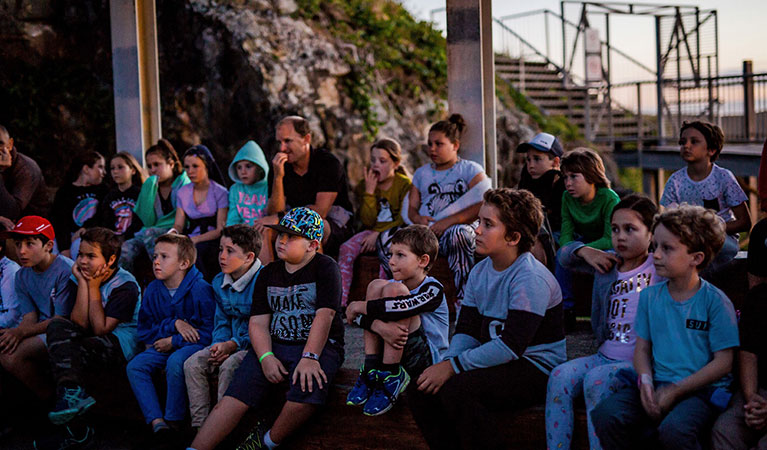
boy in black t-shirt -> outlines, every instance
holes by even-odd
[[[213,449],[231,432],[249,408],[263,409],[268,393],[274,389],[287,389],[286,401],[277,419],[268,432],[257,426],[242,445],[248,448],[274,448],[303,424],[326,401],[328,388],[343,360],[343,325],[339,314],[341,293],[341,278],[337,263],[332,259],[316,252],[323,234],[323,220],[316,212],[300,206],[291,210],[277,224],[269,226],[277,232],[276,251],[279,259],[262,269],[255,284],[249,331],[252,346],[236,373],[225,395],[209,415],[191,446],[195,450]]]
[[[767,219],[763,219],[751,230],[747,266],[750,289],[742,307],[739,326],[741,346],[738,355],[741,390],[734,395],[727,410],[721,415],[715,424],[712,433],[712,448],[716,450],[727,449],[767,448]]]

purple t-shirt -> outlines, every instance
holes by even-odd
[[[206,217],[214,217],[217,213],[218,209],[224,208],[228,208],[228,190],[211,179],[207,195],[204,201],[199,205],[195,205],[193,195],[194,184],[190,183],[179,188],[177,195],[177,207],[181,207],[190,220],[198,219]],[[188,235],[195,236],[200,234],[199,226],[193,229]]]

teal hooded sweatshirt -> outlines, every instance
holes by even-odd
[[[268,184],[267,180],[269,169],[264,153],[260,146],[253,141],[247,141],[238,152],[228,169],[229,178],[235,183],[229,190],[229,208],[226,226],[243,223],[252,226],[256,220],[266,215],[266,209],[268,198]],[[250,161],[257,165],[257,181],[250,185],[242,183],[237,175],[236,164],[244,160]]]

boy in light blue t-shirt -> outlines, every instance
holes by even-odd
[[[5,256],[5,240],[0,239],[0,329],[13,328],[17,326],[21,319],[21,315],[18,297],[15,287],[15,276],[20,267],[17,263]]]
[[[648,448],[659,441],[664,448],[699,448],[708,437],[703,437],[717,415],[726,408],[730,395],[728,389],[735,347],[739,345],[737,322],[733,306],[724,293],[698,276],[711,261],[724,244],[725,226],[713,212],[697,206],[684,205],[657,217],[653,228],[655,248],[653,255],[657,274],[667,278],[666,282],[651,286],[641,292],[635,323],[637,339],[634,355],[634,373],[630,371],[618,373],[628,381],[621,390],[598,405],[591,414],[594,428],[604,448]]]
[[[72,309],[73,302],[72,289],[69,283],[73,261],[67,257],[51,254],[55,237],[54,229],[48,220],[38,216],[25,216],[2,238],[9,237],[13,239],[21,267],[15,276],[15,287],[18,298],[21,321],[16,327],[0,330],[0,364],[4,370],[21,381],[41,398],[47,399],[53,394],[45,369],[48,364],[48,357],[45,332],[50,321],[56,316],[68,317]]]

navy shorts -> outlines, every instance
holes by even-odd
[[[273,343],[272,350],[274,356],[282,362],[288,372],[287,380],[275,385],[266,379],[254,350],[249,349],[241,364],[237,370],[225,394],[241,401],[251,407],[258,409],[262,404],[263,399],[274,390],[286,392],[286,400],[291,402],[320,405],[325,404],[330,385],[343,361],[343,351],[333,344],[327,343],[319,359],[321,368],[325,373],[329,383],[323,383],[322,389],[318,389],[314,379],[313,392],[302,392],[300,382],[292,384],[291,380],[295,368],[300,360],[304,350],[304,344],[284,345],[286,344]]]

